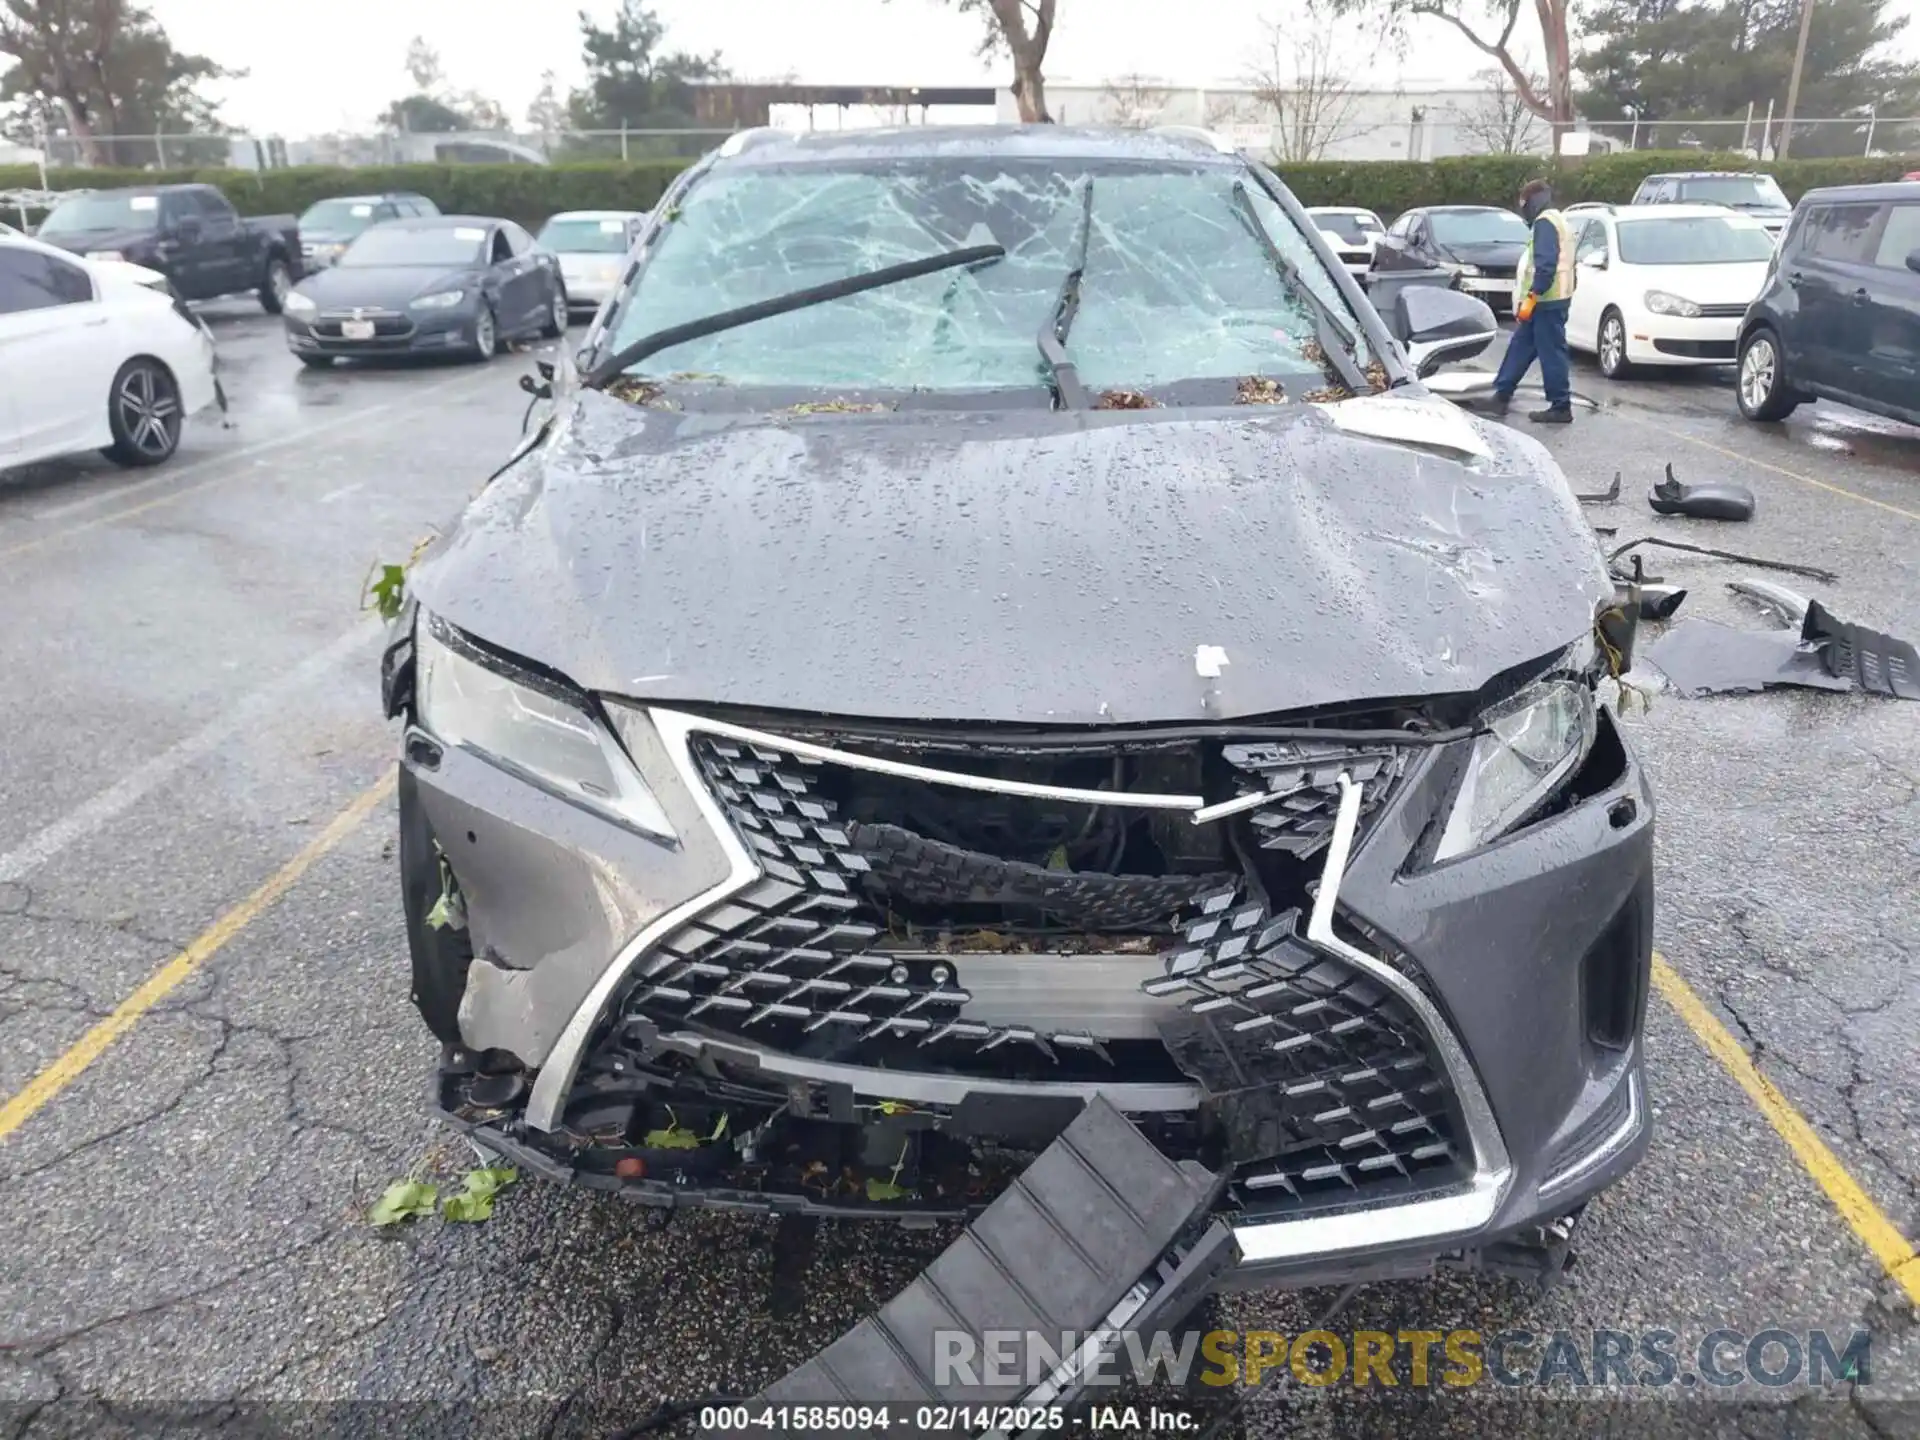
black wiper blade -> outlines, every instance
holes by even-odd
[[[1077,375],[1077,368],[1065,351],[1064,344],[1079,306],[1081,287],[1090,247],[1093,181],[1090,176],[1084,183],[1081,215],[1073,245],[1073,264],[1064,278],[1051,314],[1039,333],[1038,347],[1047,365],[1049,379],[1062,408],[1090,408],[1087,394]]]
[[[604,388],[632,365],[674,345],[826,302],[957,267],[999,260],[1007,254],[1004,246],[996,243],[972,245],[858,274],[686,322],[648,334],[627,345],[594,367],[581,381],[583,388]]]
[[[1313,313],[1320,348],[1344,385],[1355,395],[1367,393],[1371,387],[1356,359],[1357,337],[1305,279],[1297,267],[1279,248],[1260,221],[1243,181],[1235,180],[1233,184],[1235,210],[1261,245],[1291,294],[1305,303]]]

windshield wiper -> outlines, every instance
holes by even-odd
[[[1263,248],[1291,295],[1305,303],[1312,310],[1320,349],[1347,389],[1357,396],[1368,392],[1371,387],[1356,359],[1357,338],[1342,319],[1306,280],[1297,266],[1281,250],[1260,221],[1243,181],[1235,180],[1232,187],[1235,210]]]
[[[953,268],[999,260],[1007,253],[1001,244],[972,245],[850,276],[672,326],[653,332],[624,347],[593,368],[580,382],[584,388],[602,389],[631,366],[669,347],[779,315]]]
[[[1064,344],[1079,307],[1081,287],[1090,247],[1093,181],[1090,176],[1084,183],[1081,215],[1072,247],[1073,263],[1063,280],[1051,314],[1039,333],[1037,345],[1047,366],[1049,381],[1062,408],[1090,408],[1086,392],[1077,375],[1077,368],[1065,351]]]

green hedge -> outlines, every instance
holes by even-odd
[[[687,161],[659,159],[629,163],[593,161],[552,165],[411,165],[387,167],[300,167],[260,172],[219,169],[152,171],[106,169],[50,171],[47,183],[56,189],[196,181],[217,184],[243,214],[298,213],[320,198],[393,189],[418,191],[450,213],[499,214],[534,228],[557,210],[597,208],[650,208]],[[1511,205],[1522,183],[1550,168],[1544,157],[1504,156],[1448,157],[1430,162],[1281,162],[1275,167],[1304,204],[1365,206],[1389,218],[1414,206],[1450,203]],[[1646,175],[1674,169],[1752,169],[1754,163],[1735,153],[1635,151],[1570,161],[1556,177],[1557,198],[1564,204],[1585,200],[1626,202]],[[1816,186],[1893,180],[1920,166],[1920,157],[1792,160],[1766,165],[1791,199]],[[0,167],[0,189],[37,187],[38,173],[27,167]]]
[[[1544,174],[1555,181],[1556,198],[1562,205],[1583,201],[1628,202],[1646,175],[1678,170],[1763,170],[1773,175],[1791,200],[1820,186],[1891,181],[1920,167],[1920,157],[1789,160],[1760,165],[1737,153],[1632,151],[1571,161],[1556,175],[1545,157],[1504,155],[1442,158],[1431,162],[1279,162],[1274,167],[1304,205],[1361,205],[1389,219],[1406,209],[1432,204],[1484,204],[1511,207],[1522,184]]]
[[[680,160],[653,160],[631,163],[587,162],[552,165],[409,165],[386,167],[296,167],[258,172],[217,168],[150,171],[123,169],[67,169],[48,172],[48,186],[56,190],[196,182],[216,184],[242,214],[300,213],[317,200],[334,196],[392,190],[414,191],[430,197],[444,212],[503,215],[533,229],[558,210],[600,208],[650,209],[670,182],[689,162]],[[0,189],[39,187],[38,172],[30,167],[0,166]]]

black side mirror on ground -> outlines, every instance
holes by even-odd
[[[1493,312],[1485,302],[1442,283],[1427,282],[1397,286],[1385,311],[1389,331],[1403,344],[1416,374],[1423,379],[1447,364],[1471,358],[1488,348],[1499,332]]]

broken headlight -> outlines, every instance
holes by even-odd
[[[444,743],[467,749],[552,792],[647,834],[672,840],[675,833],[660,804],[610,731],[579,705],[515,679],[450,646],[432,634],[425,619],[416,629],[415,712],[419,724]]]
[[[1450,859],[1483,846],[1523,821],[1556,791],[1577,768],[1594,741],[1596,726],[1595,701],[1591,687],[1582,679],[1563,677],[1535,683],[1482,716],[1483,733],[1478,736],[1434,855],[1436,861]]]

